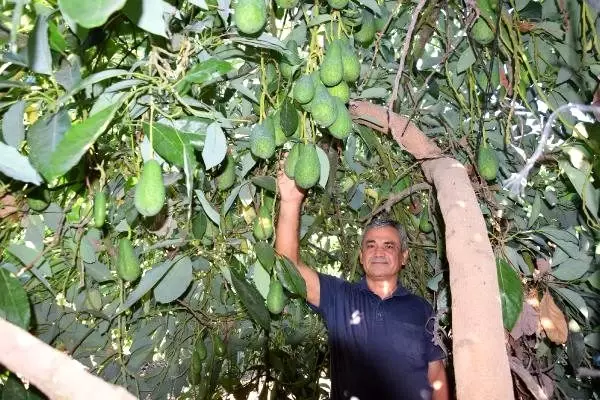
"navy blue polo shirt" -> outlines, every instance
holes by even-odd
[[[331,400],[415,400],[430,399],[432,390],[427,377],[429,362],[444,358],[443,351],[432,342],[432,308],[424,299],[410,293],[399,284],[392,296],[383,300],[370,291],[365,279],[355,284],[329,275],[319,274],[320,284],[320,306],[315,310],[323,316],[328,329],[331,365]]]

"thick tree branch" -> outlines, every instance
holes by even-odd
[[[51,399],[62,400],[93,400],[97,399],[128,400],[133,400],[136,398],[123,388],[113,385],[86,371],[84,366],[67,355],[53,348],[30,334],[26,331],[0,318],[0,363],[35,386]]]
[[[383,133],[390,132],[396,141],[420,162],[427,180],[433,184],[445,225],[446,256],[450,267],[450,286],[452,297],[452,323],[454,366],[458,399],[468,399],[509,400],[514,398],[513,387],[505,341],[496,265],[485,222],[465,167],[455,159],[444,156],[438,146],[409,120],[394,113],[388,113],[388,108],[364,102],[351,102],[350,110],[356,122],[370,126]]]

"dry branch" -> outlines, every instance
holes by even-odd
[[[30,334],[26,331],[0,318],[0,363],[35,386],[49,398],[59,400],[93,400],[97,399],[128,400],[135,400],[134,396],[121,387],[113,385],[86,371],[83,365],[65,354],[53,348]]]
[[[523,382],[536,400],[548,400],[548,397],[541,387],[536,381],[526,368],[522,366],[521,360],[515,357],[511,357],[510,361],[510,365],[511,369]]]
[[[373,128],[383,133],[391,132],[395,140],[421,163],[426,179],[433,184],[446,228],[445,234],[447,254],[450,270],[450,286],[452,297],[452,323],[454,366],[458,399],[469,399],[509,400],[514,398],[512,381],[506,347],[495,259],[488,237],[486,225],[465,167],[455,159],[445,157],[439,147],[409,120],[391,112],[385,107],[361,101],[351,103],[350,110],[355,121]]]

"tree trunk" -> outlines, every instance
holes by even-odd
[[[71,400],[92,400],[96,399],[133,400],[136,398],[124,389],[106,382],[98,377],[87,372],[84,366],[67,355],[53,348],[30,334],[26,331],[0,318],[0,363],[10,370],[37,387],[41,391],[50,399]]]
[[[450,287],[452,298],[452,328],[454,367],[457,397],[461,400],[497,399],[505,400],[514,398],[512,381],[506,348],[495,258],[487,234],[487,228],[475,194],[464,166],[456,160],[444,156],[436,144],[406,118],[388,112],[387,108],[366,102],[351,102],[350,110],[356,122],[384,133],[390,132],[396,141],[420,162],[426,178],[436,189],[438,201],[446,227],[445,236],[450,273]]]

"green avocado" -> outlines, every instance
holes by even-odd
[[[349,1],[350,0],[327,0],[328,3],[331,8],[340,10],[345,8],[348,5]]]
[[[315,83],[312,75],[306,74],[307,75],[302,75],[299,79],[295,81],[293,91],[293,96],[296,101],[301,104],[305,104],[310,102],[313,98],[315,94]]]
[[[230,188],[234,184],[236,175],[235,174],[235,161],[232,155],[228,153],[223,163],[224,164],[221,168],[221,172],[217,175],[216,179],[217,187],[220,191],[224,191]]]
[[[328,129],[331,135],[339,139],[344,139],[349,136],[352,131],[352,119],[350,114],[344,103],[339,98],[335,97],[334,100],[336,103],[337,113],[337,117],[333,124],[328,127]]]
[[[294,178],[297,185],[304,189],[308,189],[314,186],[319,181],[320,175],[320,164],[316,148],[314,144],[307,144],[301,147],[299,156],[294,171]]]
[[[320,75],[320,79],[323,84],[327,86],[336,86],[343,78],[343,71],[341,49],[339,40],[333,40],[330,44],[324,57],[323,61],[319,67]]]
[[[345,82],[354,83],[357,81],[360,76],[361,66],[358,56],[353,47],[345,40],[341,46],[342,63],[343,73],[343,79]]]
[[[136,186],[135,191],[134,204],[139,213],[146,217],[157,215],[164,206],[166,194],[162,176],[162,170],[160,164],[155,160],[149,160],[144,164],[140,178]]]
[[[375,21],[374,16],[370,12],[365,10],[363,13],[361,28],[359,31],[354,33],[354,39],[364,47],[368,47],[373,41],[375,37],[376,29]]]
[[[222,339],[218,334],[214,334],[213,337],[213,346],[214,354],[218,357],[223,357],[226,353],[226,347]]]
[[[266,301],[268,310],[273,314],[279,314],[283,311],[285,304],[285,295],[281,283],[276,279],[272,279],[269,286],[269,289]]]
[[[336,104],[333,98],[322,84],[317,85],[315,94],[310,104],[310,110],[312,117],[317,124],[323,127],[327,127],[334,123],[334,122],[337,117],[337,111]]]
[[[271,212],[269,208],[264,205],[262,205],[259,209],[258,215],[254,221],[253,230],[254,237],[258,240],[267,240],[271,238],[273,234],[273,222],[271,216]]]
[[[276,2],[277,6],[283,9],[289,9],[293,8],[297,6],[299,2],[299,0],[276,0]]]
[[[250,138],[250,148],[253,155],[263,159],[269,159],[275,152],[276,146],[274,125],[271,117],[267,117],[262,123],[256,125],[253,129]]]
[[[346,81],[342,80],[340,83],[334,86],[330,87],[327,88],[329,94],[342,100],[342,104],[348,103],[348,102],[350,98],[350,89]]]
[[[419,224],[419,229],[424,233],[429,233],[433,231],[433,226],[431,222],[430,221],[429,212],[427,206],[425,206],[421,214]]]
[[[289,178],[294,179],[295,173],[295,169],[299,156],[301,147],[305,145],[301,143],[295,143],[288,154],[284,164],[284,172]]]
[[[27,203],[30,209],[39,212],[43,211],[49,206],[50,200],[50,194],[48,190],[44,188],[38,187],[33,190],[33,191],[29,193],[27,199]]]
[[[122,280],[129,281],[134,281],[138,279],[141,274],[141,270],[138,258],[135,254],[131,241],[127,238],[121,238],[119,242],[119,249],[116,267],[117,274]]]
[[[499,168],[499,162],[495,152],[492,148],[487,146],[487,144],[483,143],[479,147],[477,163],[478,161],[478,169],[482,177],[487,181],[491,181],[496,179]]]
[[[495,36],[494,33],[483,18],[479,17],[476,21],[472,28],[471,27],[471,32],[473,39],[477,42],[482,45],[487,45],[493,41]]]
[[[96,228],[100,228],[104,225],[106,214],[106,194],[102,191],[98,191],[94,197],[94,207],[93,211],[94,217],[94,225]]]
[[[256,34],[263,29],[267,19],[267,15],[266,4],[264,0],[237,0],[233,7],[234,11],[234,18],[235,24],[240,32],[250,35]]]

